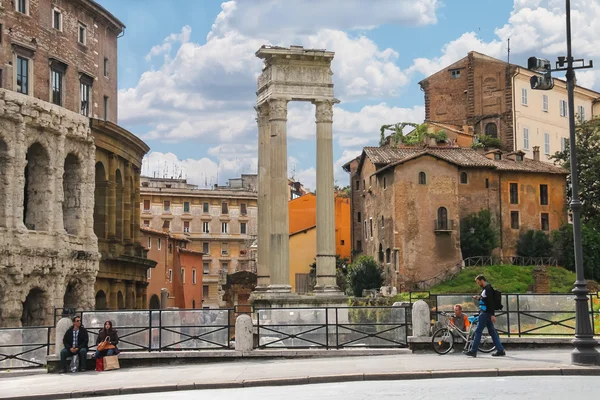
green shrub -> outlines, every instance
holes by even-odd
[[[367,256],[361,256],[348,267],[347,277],[350,294],[358,297],[362,296],[363,290],[378,289],[382,286],[384,281],[383,268],[377,263],[373,257]]]
[[[517,243],[517,255],[523,257],[550,257],[552,254],[552,245],[549,236],[545,232],[541,231],[528,230],[528,231],[521,235]]]

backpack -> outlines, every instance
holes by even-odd
[[[496,290],[492,287],[493,293],[494,305],[495,311],[501,310],[503,309],[502,300],[502,294],[500,291]]]

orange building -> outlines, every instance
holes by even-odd
[[[310,271],[310,265],[315,261],[316,255],[316,195],[311,193],[288,202],[289,214],[290,252],[290,283],[293,292],[306,292],[308,283],[308,275]],[[336,254],[343,258],[351,259],[351,225],[350,198],[335,195],[336,249]]]
[[[148,286],[147,290],[149,301],[148,308],[153,309],[172,307],[187,309],[202,308],[204,291],[208,291],[203,287],[202,275],[203,253],[187,248],[190,240],[182,236],[145,227],[141,227],[142,244],[148,249],[148,258],[157,261],[156,267],[147,271]],[[161,292],[162,288],[167,289],[168,301],[166,305],[161,305]]]

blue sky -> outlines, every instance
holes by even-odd
[[[344,185],[348,179],[341,166],[359,153],[363,146],[377,144],[380,125],[403,121],[420,122],[424,119],[423,97],[418,84],[421,79],[463,57],[472,49],[506,60],[506,38],[511,37],[511,60],[523,63],[527,56],[535,54],[555,58],[564,48],[564,17],[563,0],[287,0],[239,0],[224,2],[216,0],[181,0],[166,2],[162,0],[97,0],[128,27],[119,41],[119,123],[145,140],[151,149],[144,166],[143,174],[185,175],[190,182],[202,185],[226,182],[227,178],[256,171],[257,136],[254,110],[256,78],[262,64],[253,55],[262,44],[290,45],[295,44],[337,52],[333,67],[336,97],[342,100],[334,112],[334,154],[337,184]],[[288,118],[288,151],[290,175],[314,189],[315,173],[314,108],[304,103],[290,103]],[[594,33],[600,31],[600,6],[597,1],[573,0],[574,27],[586,27],[575,33],[575,47],[581,57],[592,57],[600,53],[600,42]],[[595,70],[579,75],[579,83],[598,89],[600,77]]]

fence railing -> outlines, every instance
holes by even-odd
[[[501,257],[497,256],[479,256],[477,257],[471,257],[463,259],[465,267],[483,266],[504,265],[531,266],[557,266],[558,264],[557,260],[553,257],[532,257],[510,256]]]
[[[574,295],[570,294],[503,294],[503,309],[496,312],[496,327],[499,332],[507,336],[573,336],[575,332],[575,306]],[[441,311],[452,312],[454,304],[459,304],[463,307],[463,311],[468,314],[477,312],[478,308],[477,301],[472,298],[472,294],[432,294],[428,292],[415,292],[410,294],[409,299],[411,303],[417,300],[424,300],[429,304],[433,321],[438,321]],[[594,335],[600,335],[600,298],[598,293],[589,294],[589,316],[592,323]]]
[[[49,352],[50,346],[54,345],[51,338],[51,334],[53,327],[25,327],[21,328],[0,328],[0,370],[9,369],[33,367],[43,367],[46,363],[47,356]]]
[[[270,348],[314,348],[337,349],[352,347],[406,347],[409,326],[408,317],[409,312],[407,307],[388,307],[334,307],[312,308],[279,308],[259,309],[255,310],[259,349]]]

